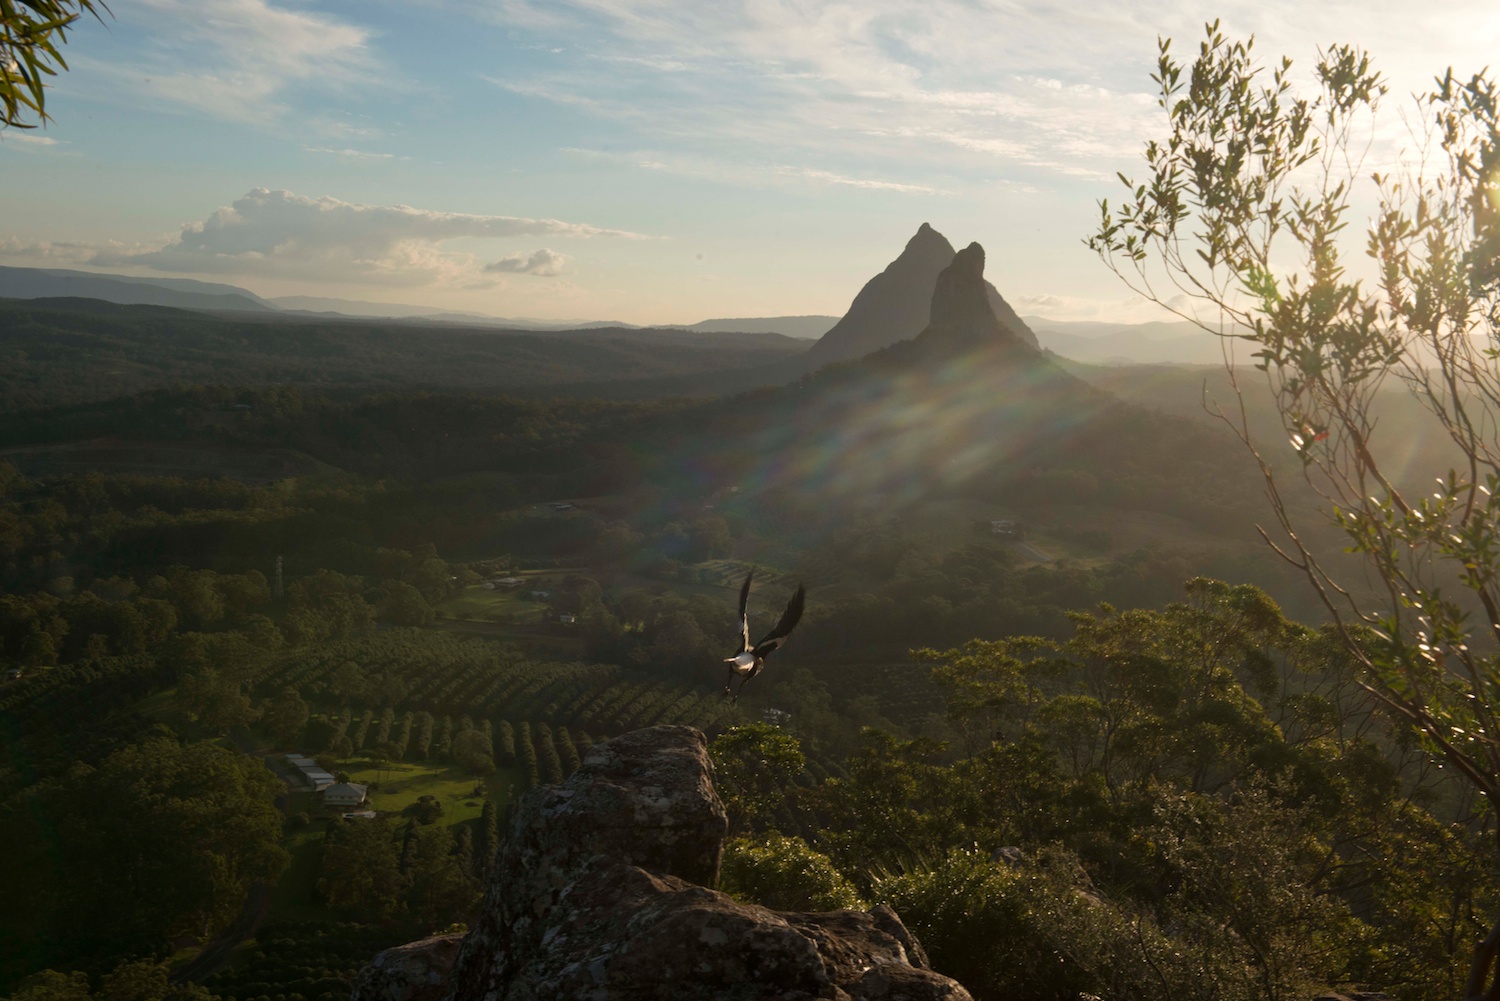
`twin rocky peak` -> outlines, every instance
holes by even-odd
[[[974,341],[993,339],[1038,347],[1035,335],[984,277],[984,250],[977,242],[956,253],[948,239],[924,222],[900,255],[883,272],[868,281],[845,314],[809,351],[805,358],[812,368],[863,356],[928,332]]]

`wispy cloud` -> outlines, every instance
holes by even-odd
[[[87,58],[76,61],[76,69],[109,76],[118,85],[222,118],[268,124],[286,113],[288,92],[311,86],[377,85],[376,61],[370,47],[372,32],[349,21],[265,0],[136,0],[116,9],[116,14],[150,33],[150,43],[128,62],[104,64]]]
[[[45,241],[27,242],[14,237],[0,239],[0,257],[31,262],[44,261],[52,263],[83,263],[99,251],[99,245],[76,241]]]
[[[446,284],[476,279],[482,269],[474,254],[444,246],[452,241],[547,236],[567,238],[643,238],[641,234],[562,220],[440,212],[401,205],[376,206],[347,202],[331,197],[314,198],[260,187],[201,221],[184,226],[178,239],[156,248],[136,250],[104,249],[85,261],[93,266],[140,268],[169,272],[278,275],[298,278],[411,285]],[[535,274],[559,274],[566,257],[544,249],[525,259],[526,268],[493,268]]]
[[[67,141],[29,131],[11,128],[0,130],[0,148],[8,147],[27,153],[39,153],[46,152],[65,155],[65,151],[60,148],[67,145]]]
[[[308,146],[302,146],[303,150],[307,152],[337,156],[346,159],[372,161],[387,161],[399,159],[408,159],[391,153],[366,151],[346,148],[342,149]]]
[[[905,183],[893,181],[850,176],[830,171],[804,167],[799,168],[783,167],[780,172],[820,182],[863,189],[926,194],[936,194],[938,190],[926,185]]]
[[[682,149],[720,149],[729,160],[752,150],[769,159],[854,176],[857,161],[876,176],[920,188],[934,170],[951,169],[979,184],[994,176],[1107,179],[1163,126],[1150,78],[1157,36],[1174,36],[1185,59],[1203,32],[1201,6],[1184,0],[1127,0],[1102,6],[1092,0],[1065,0],[1043,5],[1000,0],[925,5],[906,0],[732,0],[694,5],[648,0],[452,0],[545,47],[550,41],[565,49],[554,61],[513,74],[492,70],[489,79],[510,91],[600,115]],[[1474,54],[1476,70],[1500,39],[1500,15],[1484,0],[1462,0],[1417,10],[1401,0],[1308,5],[1297,0],[1227,0],[1214,10],[1232,35],[1255,33],[1268,56],[1288,52],[1310,67],[1318,44],[1349,37],[1352,23],[1371,50],[1403,54],[1386,65],[1401,91],[1421,85],[1461,52]],[[1412,73],[1409,54],[1418,35],[1425,64]]]
[[[507,273],[524,274],[542,277],[554,277],[564,273],[564,269],[570,258],[563,254],[544,248],[529,254],[517,253],[510,254],[486,265],[483,270],[487,273]]]
[[[709,178],[749,186],[787,186],[832,185],[876,191],[928,195],[945,194],[941,190],[930,185],[857,175],[807,166],[755,162],[746,158],[732,159],[710,156],[686,155],[659,150],[647,151],[610,151],[576,147],[563,147],[559,151],[592,160],[607,161],[644,170],[670,173],[688,177]]]
[[[1065,322],[1087,321],[1117,323],[1138,323],[1181,320],[1183,316],[1173,310],[1192,313],[1193,301],[1185,296],[1172,297],[1167,304],[1172,308],[1164,308],[1140,296],[1121,298],[1093,298],[1082,296],[1044,294],[1040,295],[1019,295],[1010,297],[1012,306],[1021,315],[1041,319]]]
[[[1036,17],[1007,3],[917,6],[903,0],[837,0],[813,5],[735,0],[717,4],[681,5],[642,0],[508,0],[488,7],[495,17],[546,36],[569,37],[573,48],[549,66],[519,75],[493,74],[487,79],[510,92],[569,106],[631,125],[679,148],[751,150],[792,165],[789,174],[870,190],[934,192],[928,177],[958,160],[992,173],[996,166],[1053,173],[1059,160],[1108,158],[1134,152],[1155,105],[1137,86],[1147,84],[1144,72],[1123,89],[1098,76],[1088,52],[1036,51],[1036,32],[1020,41],[1016,24]],[[1090,8],[1091,25],[1111,16]],[[856,159],[866,170],[847,169]]]

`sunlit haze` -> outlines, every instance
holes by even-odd
[[[1500,52],[1500,17],[1491,3],[1066,3],[770,2],[677,3],[635,0],[118,0],[104,23],[82,22],[64,51],[71,70],[55,79],[46,129],[0,132],[0,167],[7,180],[0,225],[0,263],[228,281],[266,296],[307,295],[406,303],[516,317],[687,324],[707,317],[842,313],[861,284],[894,257],[923,220],[961,246],[976,239],[989,250],[989,277],[1019,312],[1059,319],[1152,320],[1081,244],[1121,171],[1134,172],[1142,142],[1163,128],[1150,81],[1160,34],[1189,58],[1212,16],[1234,37],[1255,33],[1260,52],[1312,65],[1319,46],[1348,41],[1371,50],[1397,97],[1423,88],[1449,64],[1467,76]]]

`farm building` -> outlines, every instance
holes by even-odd
[[[289,753],[284,756],[287,763],[296,768],[315,790],[321,790],[336,783],[335,776],[328,772],[313,759],[300,753]]]
[[[322,799],[324,806],[332,808],[348,808],[361,806],[367,798],[367,789],[365,785],[350,783],[335,783],[322,790]]]

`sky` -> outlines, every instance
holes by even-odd
[[[1467,77],[1500,52],[1500,8],[1492,2],[1374,2],[1099,0],[680,0],[112,0],[103,22],[81,21],[64,50],[70,69],[54,81],[46,129],[0,131],[0,263],[235,283],[263,296],[308,295],[413,304],[515,317],[687,324],[704,318],[842,313],[863,282],[884,267],[925,220],[960,247],[976,239],[987,249],[987,276],[1024,316],[1129,322],[1157,318],[1082,245],[1098,218],[1098,200],[1120,192],[1116,171],[1138,175],[1143,142],[1165,131],[1151,79],[1160,36],[1190,57],[1211,18],[1234,38],[1254,34],[1259,52],[1311,67],[1321,46],[1348,41],[1370,50],[1396,98],[1424,89],[1449,65]]]

